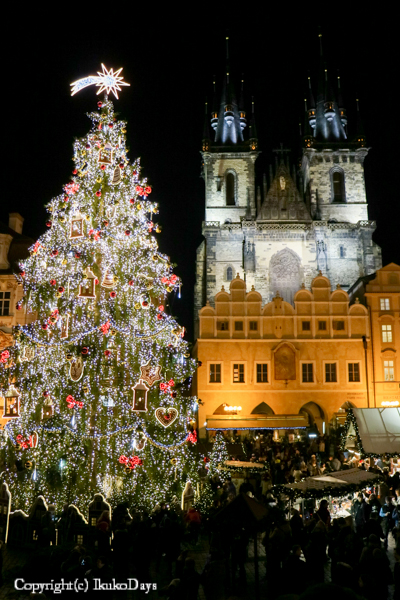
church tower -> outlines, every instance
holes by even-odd
[[[239,100],[237,97],[229,64],[229,38],[226,38],[226,65],[222,89],[218,100],[214,81],[214,95],[210,123],[206,112],[202,147],[203,167],[206,200],[205,215],[205,222],[232,223],[239,223],[244,217],[255,218],[255,185],[254,164],[258,156],[253,103],[250,126],[248,127],[243,95],[244,89],[244,82],[242,77]],[[212,130],[210,135],[210,124]]]
[[[368,220],[368,208],[366,196],[363,164],[368,152],[357,100],[357,121],[353,136],[349,136],[346,111],[343,103],[340,77],[337,77],[336,95],[333,90],[332,82],[325,64],[322,49],[322,39],[320,34],[320,60],[316,99],[314,97],[309,78],[309,97],[306,106],[304,145],[302,165],[305,198],[314,222],[317,245],[321,259],[320,269],[334,281],[339,283],[346,289],[360,276],[370,274],[381,268],[381,250],[372,240],[372,235],[375,229],[375,223]]]
[[[275,170],[270,169],[269,180],[264,176],[262,196],[259,189],[256,195],[254,163],[259,155],[253,105],[249,127],[243,100],[243,80],[237,97],[230,71],[227,48],[227,64],[221,92],[218,98],[214,86],[214,99],[210,121],[207,109],[202,144],[203,172],[205,183],[205,218],[202,231],[204,239],[197,251],[195,298],[195,324],[198,319],[198,312],[208,301],[212,305],[216,294],[239,274],[249,291],[253,285],[260,294],[264,303],[270,302],[277,293],[287,302],[293,303],[294,295],[303,284],[308,288],[319,271],[329,279],[334,289],[338,284],[346,290],[360,277],[374,272],[381,267],[380,249],[371,239],[376,224],[368,220],[363,164],[368,149],[359,119],[356,135],[349,140],[346,113],[342,100],[339,78],[337,93],[333,92],[321,51],[316,103],[310,84],[306,112],[301,173],[291,170],[283,148],[278,149]]]

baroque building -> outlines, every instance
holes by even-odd
[[[8,225],[0,223],[0,351],[14,343],[12,332],[14,326],[29,323],[36,319],[36,314],[32,313],[26,313],[25,307],[22,305],[21,309],[17,311],[17,306],[23,295],[23,288],[18,283],[14,273],[19,270],[19,261],[27,257],[29,253],[28,248],[34,243],[33,239],[23,234],[23,226],[24,218],[18,213],[10,213]],[[0,399],[0,428],[8,421],[2,418],[4,406],[2,406],[4,399]]]
[[[215,430],[232,430],[241,431],[269,429],[294,430],[314,425],[320,433],[327,431],[331,423],[342,422],[348,408],[400,407],[400,266],[392,263],[370,275],[359,278],[347,292],[337,285],[332,292],[330,280],[320,273],[313,279],[309,290],[303,284],[293,297],[293,305],[276,294],[272,300],[264,304],[260,293],[252,287],[250,291],[242,278],[238,275],[215,295],[213,306],[208,302],[199,312],[199,335],[193,350],[200,363],[195,380],[196,392],[202,402],[199,406],[199,433],[202,438],[207,437],[207,432]]]
[[[373,273],[382,266],[380,248],[371,240],[376,224],[368,219],[368,208],[365,187],[363,163],[368,151],[360,119],[354,128],[357,134],[349,137],[346,112],[342,101],[339,78],[335,94],[326,73],[321,51],[320,68],[315,98],[310,84],[306,106],[302,161],[299,173],[291,172],[280,151],[281,157],[269,179],[269,187],[264,175],[263,192],[255,189],[255,165],[259,152],[253,105],[249,120],[245,109],[242,83],[240,96],[236,95],[228,63],[220,96],[215,95],[210,117],[206,114],[202,145],[203,175],[205,183],[205,218],[202,231],[204,239],[197,251],[195,295],[195,321],[198,325],[198,311],[209,302],[213,304],[215,295],[223,285],[229,285],[238,273],[250,288],[253,284],[265,302],[270,302],[277,292],[286,301],[293,304],[294,295],[302,283],[309,287],[319,271],[328,277],[333,289],[339,284],[345,291],[360,277]]]
[[[271,301],[264,304],[261,293],[252,287],[249,291],[244,280],[238,275],[229,283],[229,291],[224,288],[215,296],[214,307],[209,303],[199,311],[199,335],[193,352],[201,364],[197,371],[195,384],[197,396],[202,399],[199,408],[199,436],[205,438],[208,431],[223,429],[241,431],[269,429],[285,429],[294,430],[312,425],[317,427],[320,433],[325,432],[332,420],[342,416],[349,406],[374,407],[372,356],[370,350],[370,325],[368,309],[357,300],[351,306],[348,293],[338,285],[332,292],[330,279],[320,274],[312,280],[310,291],[304,285],[294,294],[293,305],[277,294]]]

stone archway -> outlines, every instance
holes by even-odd
[[[311,401],[303,405],[300,410],[298,414],[302,414],[308,417],[310,426],[315,425],[318,429],[321,435],[323,431],[323,425],[322,425],[325,420],[324,413],[321,407],[316,403]]]
[[[284,301],[294,304],[294,296],[301,286],[301,261],[299,256],[289,248],[285,248],[272,256],[269,266],[270,284],[270,289],[274,296],[278,290]]]

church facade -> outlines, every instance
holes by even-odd
[[[371,240],[376,224],[369,220],[363,166],[368,150],[360,121],[357,125],[357,135],[350,139],[347,132],[347,119],[340,92],[340,79],[337,93],[333,94],[324,70],[320,72],[316,102],[310,86],[305,121],[301,170],[291,172],[282,151],[274,172],[270,173],[268,186],[264,175],[263,194],[255,186],[255,165],[259,152],[253,109],[248,123],[243,97],[238,100],[227,67],[221,94],[205,123],[202,146],[203,170],[205,185],[205,218],[202,231],[204,239],[197,251],[195,299],[195,320],[198,334],[198,312],[208,302],[213,305],[215,295],[239,274],[250,290],[253,285],[260,294],[264,303],[270,302],[277,292],[286,301],[293,304],[295,294],[303,283],[308,289],[314,277],[321,271],[329,280],[333,290],[338,284],[346,291],[359,278],[375,272],[382,266],[380,248]]]

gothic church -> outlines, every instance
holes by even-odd
[[[293,296],[303,284],[308,288],[319,271],[329,279],[334,288],[338,284],[346,291],[359,277],[373,273],[382,267],[380,248],[371,240],[376,224],[368,219],[368,208],[365,189],[363,162],[368,152],[360,121],[357,125],[357,136],[351,139],[347,136],[347,119],[340,92],[340,78],[335,94],[327,76],[321,51],[318,84],[315,98],[310,84],[305,117],[302,164],[299,173],[291,172],[282,152],[274,173],[270,174],[268,188],[264,175],[263,194],[255,186],[255,165],[259,152],[253,105],[249,125],[243,99],[243,87],[238,97],[227,65],[220,96],[215,98],[210,117],[206,115],[202,144],[203,174],[205,182],[205,219],[202,232],[204,239],[197,251],[197,266],[195,296],[195,322],[199,321],[197,312],[208,302],[213,305],[215,295],[239,274],[250,290],[252,286],[261,293],[263,302],[270,302],[277,292],[289,303],[293,303]]]

